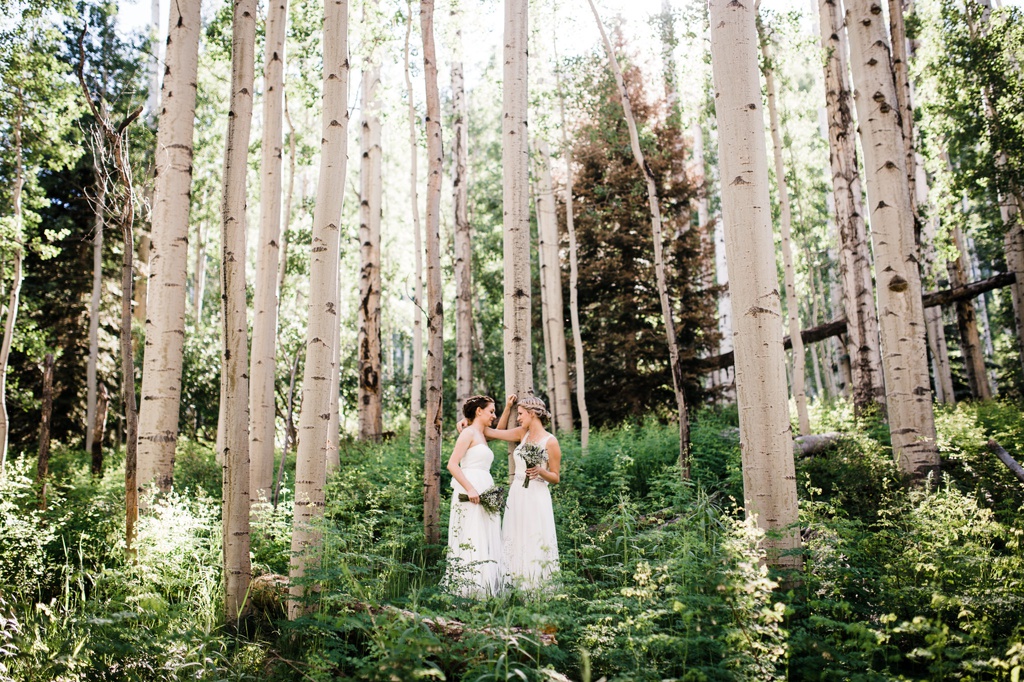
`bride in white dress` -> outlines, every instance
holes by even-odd
[[[543,422],[550,416],[543,401],[536,396],[528,396],[518,401],[517,411],[518,427],[510,430],[485,428],[483,432],[486,437],[521,443],[514,452],[515,472],[509,492],[502,526],[503,562],[508,582],[523,589],[542,589],[547,587],[550,575],[559,569],[557,538],[551,496],[549,486],[560,482],[561,451],[557,439],[545,430]],[[520,453],[522,445],[527,443],[535,444],[547,450],[547,460],[536,467],[528,468]],[[529,487],[523,487],[527,477],[530,481]],[[509,404],[516,399],[512,395]],[[504,416],[499,426],[504,425]]]
[[[452,475],[452,495],[448,542],[448,566],[444,582],[450,592],[466,597],[484,597],[497,594],[503,586],[504,567],[502,561],[501,526],[500,514],[488,512],[480,503],[480,494],[494,484],[490,471],[493,455],[483,431],[490,426],[495,418],[494,400],[485,396],[474,396],[466,401],[463,411],[470,425],[461,432],[447,466]],[[468,495],[468,501],[459,501],[459,494]]]

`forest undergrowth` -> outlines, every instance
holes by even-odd
[[[564,438],[562,482],[553,490],[562,572],[542,594],[514,593],[480,602],[453,597],[437,587],[445,570],[443,547],[425,546],[422,535],[422,458],[401,434],[381,445],[343,444],[340,469],[329,479],[320,566],[308,573],[309,614],[289,623],[284,616],[277,577],[288,573],[292,505],[288,484],[278,508],[261,504],[252,515],[252,557],[256,585],[250,594],[251,614],[231,628],[221,626],[220,469],[206,444],[182,443],[176,469],[176,491],[152,502],[141,518],[134,562],[123,559],[123,469],[112,466],[101,480],[90,479],[86,453],[59,447],[53,456],[45,510],[40,508],[32,458],[15,459],[0,487],[0,680],[595,680],[1018,680],[1024,663],[1024,521],[1024,488],[984,446],[991,437],[1015,454],[1024,453],[1024,417],[1016,404],[994,402],[936,409],[944,473],[924,489],[908,489],[891,461],[886,428],[875,418],[856,419],[847,403],[815,406],[813,429],[849,434],[825,454],[797,459],[805,569],[800,580],[771,574],[762,566],[759,531],[744,519],[736,411],[702,411],[693,423],[693,482],[679,481],[675,427],[652,422],[593,433],[586,457],[571,438]],[[495,443],[496,480],[503,478],[507,460]]]

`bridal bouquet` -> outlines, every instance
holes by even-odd
[[[504,486],[491,486],[479,494],[481,506],[489,513],[500,513],[504,507],[506,496],[506,490]],[[459,500],[463,502],[469,501],[469,494],[459,493]]]
[[[542,463],[547,461],[548,457],[547,450],[538,444],[532,443],[524,443],[519,446],[518,451],[519,456],[523,459],[529,469],[538,466]],[[524,481],[523,487],[529,487],[530,479],[528,475]]]

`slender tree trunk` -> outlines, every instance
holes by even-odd
[[[555,389],[552,410],[555,417],[556,429],[560,431],[573,431],[573,424],[565,332],[562,287],[562,275],[560,266],[558,225],[551,169],[550,149],[547,141],[541,138],[536,145],[540,155],[540,171],[538,175],[538,198],[540,205],[538,212],[538,228],[541,238],[541,249],[546,253],[541,263],[541,278],[547,293],[547,312],[544,319],[544,325],[549,336],[551,357],[550,364]]]
[[[909,71],[908,49],[904,18],[904,0],[887,0],[889,12],[889,25],[892,44],[892,69],[896,87],[896,100],[898,107],[900,124],[903,135],[905,161],[911,205],[915,223],[915,238],[920,239],[921,225],[918,214],[916,183],[917,183],[916,158],[913,119],[913,102]]]
[[[289,230],[292,214],[297,154],[297,146],[295,129],[292,123],[288,108],[287,96],[285,92],[284,97],[284,116],[288,126],[289,166],[289,177],[284,207],[281,239],[280,256],[278,266],[277,302],[279,318],[280,316],[281,299],[284,293],[287,274],[289,240]]]
[[[973,300],[956,301],[955,307],[965,371],[972,396],[979,400],[990,400],[992,396],[991,389],[988,381]],[[952,236],[959,255],[956,259],[948,262],[947,266],[951,287],[961,287],[968,283],[965,262],[968,257],[962,232],[958,225],[953,227]]]
[[[248,343],[246,305],[246,182],[247,160],[252,118],[255,57],[256,0],[235,0],[232,35],[232,70],[230,110],[226,139],[221,210],[221,285],[223,341],[221,378],[226,426],[223,447],[223,550],[225,593],[225,619],[228,624],[236,623],[246,610],[246,601],[251,575],[249,531],[250,497]]]
[[[53,407],[54,388],[53,384],[54,368],[54,358],[52,353],[47,353],[44,358],[41,408],[39,436],[39,450],[37,466],[37,482],[40,486],[40,509],[46,509],[46,499],[50,445],[51,441],[51,423]]]
[[[503,187],[504,321],[504,373],[506,393],[522,396],[533,394],[533,371],[532,348],[530,232],[529,217],[529,159],[527,119],[528,111],[528,0],[504,0],[504,43],[502,145]],[[514,470],[513,447],[510,443],[508,454],[510,483]],[[515,412],[508,427],[516,427]]]
[[[359,377],[357,409],[360,440],[379,441],[383,433],[381,372],[382,366],[381,322],[381,278],[382,156],[379,88],[380,84],[380,47],[375,43],[362,74],[362,99],[359,233],[361,264],[359,283],[358,340]],[[372,31],[371,24],[375,24],[378,2],[364,3],[363,30]]]
[[[785,175],[774,72],[774,65],[768,44],[769,39],[759,21],[759,36],[766,86],[776,179],[780,208],[780,226],[788,325],[792,343],[792,393],[796,404],[800,436],[810,435],[810,427],[805,386],[805,376],[806,356],[800,334],[799,305],[796,293],[791,230],[792,216],[789,197],[788,185]]]
[[[578,255],[576,234],[574,224],[573,188],[572,150],[569,143],[564,101],[564,96],[559,95],[559,108],[561,124],[562,146],[566,177],[564,193],[570,262],[570,284],[569,288],[570,310],[574,349],[577,406],[581,420],[581,450],[585,454],[588,446],[590,426],[585,394],[585,367],[579,316],[578,293]],[[559,66],[556,70],[557,88],[559,93],[563,93]],[[557,45],[555,53],[557,63]]]
[[[161,67],[164,62],[164,50],[161,44],[160,17],[160,0],[151,0],[150,6],[151,12],[151,30],[152,52],[149,59],[149,88],[147,98],[147,117],[153,121],[157,120],[159,112],[161,89]],[[172,30],[173,25],[169,24],[168,29]]]
[[[201,323],[206,282],[206,247],[204,230],[205,226],[205,220],[199,220],[196,225],[196,232],[197,244],[195,254],[193,302],[192,302],[194,322],[198,329]]]
[[[423,248],[422,244],[418,192],[418,145],[417,122],[410,67],[410,42],[413,23],[412,5],[410,0],[407,6],[407,20],[404,55],[404,68],[408,105],[408,119],[410,146],[410,197],[412,209],[412,218],[415,270],[413,310],[413,357],[410,396],[410,444],[416,447],[424,433],[421,421],[422,404],[423,358],[422,327],[422,307],[424,299],[423,282]]]
[[[103,283],[103,242],[104,216],[106,200],[106,191],[105,174],[98,166],[98,162],[94,161],[96,180],[96,194],[94,198],[93,271],[92,288],[89,312],[89,358],[87,366],[87,404],[85,450],[92,452],[93,434],[97,408],[97,365],[99,353],[98,333],[100,308]]]
[[[977,298],[976,309],[982,343],[983,352],[985,357],[994,358],[995,352],[991,331],[991,325],[988,313],[988,302],[986,296],[984,295]],[[969,235],[965,235],[964,243],[967,269],[968,281],[981,281],[982,276],[978,259],[976,246],[973,239]],[[986,375],[993,396],[998,395],[998,386],[994,371],[989,370]]]
[[[893,450],[901,471],[916,478],[922,478],[939,467],[926,356],[925,333],[917,250],[913,232],[914,222],[906,174],[904,148],[890,63],[889,42],[880,12],[866,0],[848,0],[847,17],[855,91],[871,215],[871,232],[878,274],[877,293],[884,373]]]
[[[809,279],[810,289],[810,323],[812,327],[818,325],[818,295],[819,287],[817,286],[818,270],[813,266],[813,262],[810,257],[810,253],[809,250],[805,251],[811,266],[811,270]],[[816,346],[812,344],[810,348],[812,357],[812,365],[814,377],[814,383],[818,399],[825,394],[825,389],[822,381],[820,369],[820,364]]]
[[[719,217],[714,226],[715,264],[716,285],[720,288],[718,303],[720,341],[719,346],[720,353],[734,352],[733,331],[732,299],[729,286],[729,273],[726,252],[726,242],[723,222]],[[724,368],[720,373],[716,383],[722,387],[722,397],[728,400],[735,397],[735,368]]]
[[[332,346],[336,351],[331,373],[331,389],[326,462],[326,474],[330,475],[340,467],[340,390],[340,367],[342,359],[340,340],[340,325],[337,321],[333,328],[333,335]],[[341,305],[341,280],[339,275],[336,301]],[[337,266],[340,272],[341,265],[340,257]],[[340,313],[337,319],[340,323]]]
[[[331,392],[337,393],[337,386],[330,381],[337,358],[334,328],[338,326],[338,272],[340,224],[346,168],[348,116],[347,99],[349,74],[348,51],[348,0],[327,0],[324,9],[323,36],[323,90],[321,162],[313,224],[310,266],[309,320],[307,329],[295,481],[290,598],[288,608],[289,617],[293,619],[303,612],[304,585],[300,582],[313,558],[310,554],[319,543],[319,535],[310,525],[323,513]]]
[[[461,12],[453,5],[452,20],[455,31],[451,70],[454,118],[454,128],[452,145],[455,230],[454,234],[455,248],[456,328],[456,413],[460,414],[465,401],[473,394],[473,348],[472,344],[473,322],[472,307],[473,287],[471,271],[472,257],[472,230],[468,215],[468,107],[464,85],[462,53]]]
[[[289,387],[286,402],[285,431],[282,447],[282,452],[277,473],[275,477],[271,501],[276,511],[279,500],[281,487],[285,472],[286,463],[291,447],[295,445],[297,435],[294,423],[294,403],[295,387],[300,354],[296,353],[292,362],[289,381]]]
[[[1022,367],[1024,367],[1024,229],[1019,222],[1013,223],[1007,223],[1004,217],[1004,224],[1010,224],[1009,228],[1004,235],[1004,252],[1008,270],[1016,275],[1015,283],[1011,286],[1011,296],[1015,318],[1018,344]]]
[[[670,364],[677,406],[677,416],[679,423],[679,464],[683,478],[689,480],[690,474],[689,427],[683,389],[683,381],[672,313],[672,308],[667,289],[662,243],[661,214],[656,181],[650,168],[645,161],[640,145],[636,124],[620,67],[595,6],[592,0],[588,0],[598,26],[616,81],[629,131],[633,156],[646,181],[651,220],[656,276],[669,353]]]
[[[104,459],[103,452],[103,444],[109,403],[107,390],[105,384],[100,383],[97,391],[98,395],[97,400],[95,419],[92,427],[91,452],[91,474],[98,478],[102,476]]]
[[[426,383],[426,432],[424,456],[424,526],[427,544],[439,543],[440,503],[441,429],[442,425],[443,315],[439,228],[440,224],[441,177],[443,160],[441,130],[440,98],[438,88],[433,20],[434,6],[433,0],[421,0],[420,15],[423,50],[426,97],[426,125],[428,152],[428,181],[426,207],[427,293],[427,325],[428,329]]]
[[[183,0],[170,5],[168,45],[154,164],[155,182],[152,217],[153,246],[150,267],[152,290],[146,295],[152,298],[151,315],[147,316],[139,424],[139,482],[142,487],[154,482],[160,490],[170,490],[173,480],[173,470],[178,433],[186,305],[187,253],[199,36],[201,25],[199,0]]]
[[[549,402],[551,418],[550,427],[553,433],[558,431],[558,418],[553,408],[558,399],[554,376],[554,359],[552,351],[551,340],[548,281],[546,275],[549,269],[547,258],[551,255],[545,240],[546,224],[552,217],[553,207],[541,198],[538,180],[535,176],[531,186],[533,191],[538,237],[538,262],[540,274],[539,281],[540,285],[542,333],[544,352],[545,385]],[[538,167],[533,175],[539,176],[541,171]]]
[[[955,404],[951,370],[943,323],[941,306],[925,307],[926,337],[932,360],[932,371],[936,400],[946,404]],[[938,279],[934,271],[935,247],[936,217],[932,217],[922,225],[923,237],[921,243],[922,276],[928,277],[933,284],[938,284]]]
[[[861,410],[873,403],[885,404],[877,315],[875,309],[870,254],[864,220],[861,184],[857,161],[852,98],[848,75],[846,35],[843,29],[843,18],[838,0],[819,0],[818,6],[822,48],[825,52],[824,71],[833,192],[835,199],[836,221],[840,236],[840,269],[843,293],[843,304],[848,322],[848,348],[852,381],[852,392],[856,409]]]
[[[0,341],[0,477],[4,476],[9,442],[9,421],[6,398],[6,381],[11,347],[19,308],[20,294],[23,277],[23,249],[21,243],[23,239],[23,215],[22,196],[25,177],[23,162],[22,131],[22,113],[20,107],[16,113],[12,135],[14,142],[15,175],[11,190],[14,228],[13,269],[2,341]]]
[[[712,0],[710,8],[712,64],[719,135],[719,155],[722,179],[722,212],[729,263],[744,263],[743,269],[733,267],[730,286],[735,306],[748,312],[735,320],[736,387],[739,406],[742,461],[746,510],[764,530],[778,531],[780,536],[767,541],[769,563],[783,567],[799,567],[799,557],[782,553],[799,547],[800,541],[794,526],[797,520],[797,502],[791,428],[789,421],[781,322],[781,307],[773,243],[766,153],[757,62],[758,44],[753,6],[740,3]]]
[[[275,450],[276,406],[275,402],[276,344],[279,292],[277,288],[281,250],[282,214],[283,134],[285,40],[288,0],[272,0],[268,3],[266,21],[262,136],[261,155],[260,226],[257,249],[253,304],[252,355],[250,363],[249,403],[251,412],[249,441],[250,459],[250,476],[249,491],[252,503],[269,498],[272,492]]]
[[[150,234],[146,232],[140,232],[137,241],[137,256],[135,260],[136,277],[135,298],[133,309],[133,317],[141,325],[145,326],[148,319],[149,280],[152,273],[151,262],[153,246]]]

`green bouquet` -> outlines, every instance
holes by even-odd
[[[489,513],[500,513],[503,509],[505,505],[506,495],[506,488],[503,486],[492,486],[479,494],[481,506]],[[465,493],[460,493],[458,497],[461,502],[469,502],[469,495]]]
[[[518,447],[517,452],[527,465],[527,468],[532,468],[540,465],[548,460],[548,454],[546,449],[535,443],[523,443]],[[529,487],[530,480],[529,476],[526,476],[523,487]]]

